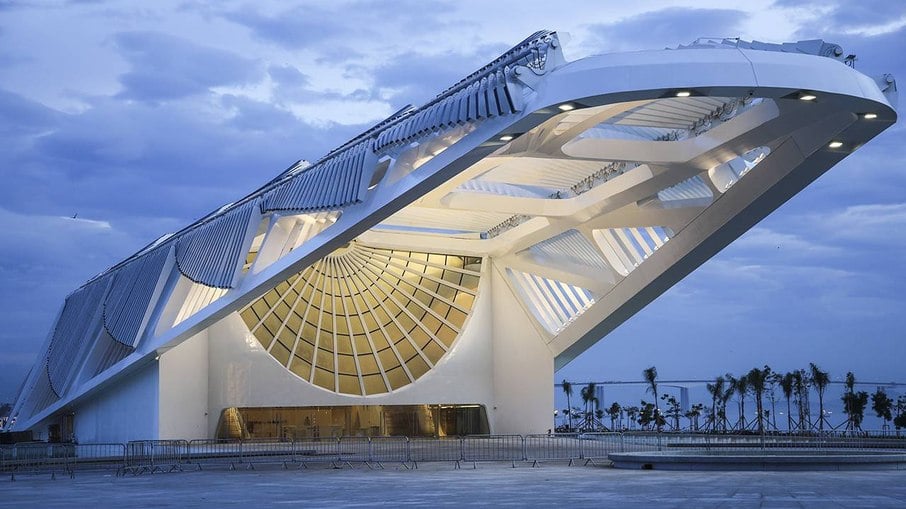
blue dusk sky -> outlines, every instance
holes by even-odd
[[[688,43],[701,36],[723,36],[777,42],[824,38],[859,56],[856,67],[869,75],[890,72],[906,80],[906,2],[886,0],[687,1],[600,2],[462,1],[182,1],[0,0],[0,401],[12,400],[68,292],[167,231],[174,231],[257,187],[298,159],[313,160],[407,103],[420,104],[540,28],[559,30],[569,60],[596,53],[662,48]],[[663,379],[708,378],[728,371],[739,373],[766,363],[783,372],[816,362],[839,381],[849,369],[861,380],[906,380],[906,266],[906,138],[903,121],[863,147],[560,372],[557,380],[639,380],[642,369],[655,364]]]

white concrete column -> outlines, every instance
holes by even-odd
[[[205,330],[161,355],[159,359],[159,410],[158,439],[195,439],[208,438],[208,331]]]
[[[494,405],[488,409],[491,432],[497,434],[522,434],[545,433],[553,427],[553,411],[554,407],[553,390],[554,379],[553,358],[539,325],[529,314],[506,280],[504,267],[494,261],[490,272],[491,282],[491,293],[493,356],[492,375],[494,391]]]

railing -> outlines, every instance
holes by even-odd
[[[9,474],[11,480],[15,480],[16,474],[50,474],[53,479],[59,473],[73,476],[76,470],[112,470],[119,473],[125,465],[125,445],[118,443],[77,444],[53,444],[38,442],[34,443],[21,443],[0,448],[0,473]]]
[[[181,470],[181,466],[188,453],[188,442],[184,440],[142,440],[140,441],[131,441],[125,444],[125,459],[123,467],[123,472],[141,473],[147,471],[151,473],[159,471],[170,471]]]
[[[324,462],[334,465],[360,463],[373,467],[393,463],[417,467],[420,462],[453,462],[458,469],[462,463],[495,462],[529,462],[533,465],[551,461],[568,462],[606,460],[610,453],[665,451],[712,454],[749,452],[763,454],[800,453],[820,454],[841,451],[886,451],[906,452],[906,437],[864,436],[846,436],[836,433],[808,436],[770,435],[732,435],[700,433],[606,432],[602,433],[517,435],[471,435],[459,437],[411,438],[396,436],[311,438],[292,440],[146,440],[121,443],[75,444],[23,443],[0,447],[0,472],[14,480],[17,474],[49,474],[53,479],[58,474],[74,475],[76,471],[101,470],[135,474],[178,471],[187,467],[201,469],[213,467],[254,469],[258,464],[272,464],[302,468],[311,463]]]

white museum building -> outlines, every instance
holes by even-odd
[[[68,295],[14,406],[8,430],[30,430],[53,441],[120,442],[136,439],[356,436],[392,435],[437,436],[482,433],[543,433],[553,427],[553,374],[845,157],[895,122],[896,84],[891,76],[869,77],[857,71],[841,47],[818,40],[782,44],[708,39],[674,49],[598,55],[566,62],[556,33],[542,30],[419,107],[406,107],[313,163],[298,162],[257,189],[175,233],[167,234]]]

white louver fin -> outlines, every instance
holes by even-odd
[[[551,279],[513,269],[507,268],[507,274],[510,281],[531,313],[544,327],[550,334],[557,334],[595,302],[595,297],[589,290]]]
[[[92,343],[97,333],[100,320],[101,305],[110,283],[111,277],[102,277],[79,289],[68,297],[53,333],[47,356],[47,370],[51,388],[59,397],[64,394],[81,364],[83,354]]]
[[[617,272],[625,276],[631,272],[649,256],[666,243],[673,234],[668,228],[658,227],[627,227],[623,228],[602,229],[593,231],[594,238],[608,262]]]
[[[110,290],[105,300],[103,314],[104,326],[112,338],[118,342],[130,347],[134,346],[154,292],[170,252],[170,246],[165,246],[154,249],[116,271]]]
[[[179,271],[188,278],[198,283],[217,288],[231,288],[240,262],[240,257],[244,256],[243,246],[254,209],[257,205],[257,201],[248,201],[183,234],[176,242],[176,261]]]

